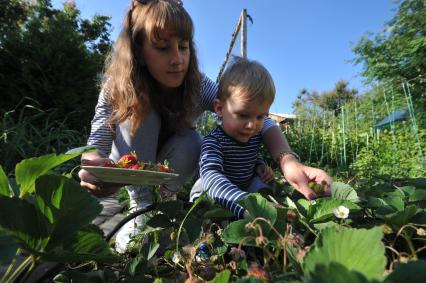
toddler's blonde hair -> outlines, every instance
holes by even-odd
[[[227,68],[220,80],[218,91],[219,91],[218,98],[224,101],[232,95],[237,95],[242,99],[248,101],[260,101],[272,104],[275,97],[275,86],[272,77],[266,68],[257,61],[245,59],[240,57],[234,57],[233,60]]]

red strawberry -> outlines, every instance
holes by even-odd
[[[162,172],[169,172],[169,170],[168,166],[160,163],[158,163],[157,166],[159,171]]]
[[[116,163],[114,161],[110,160],[108,161],[106,161],[103,165],[103,167],[110,167],[114,168],[118,167]]]
[[[132,166],[131,165],[130,169],[135,170],[141,170],[141,166],[138,164],[136,164]]]
[[[130,168],[138,163],[137,157],[135,152],[131,152],[131,153],[124,155],[119,159],[117,163],[119,167],[126,168]]]

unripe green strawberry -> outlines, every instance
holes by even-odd
[[[315,193],[319,194],[323,194],[324,192],[324,185],[316,183],[312,181],[308,183],[309,188],[311,188]]]

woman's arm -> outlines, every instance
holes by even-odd
[[[330,194],[330,186],[332,183],[332,178],[324,171],[320,169],[303,165],[299,161],[293,154],[286,154],[292,152],[292,151],[285,137],[278,126],[273,126],[266,130],[263,134],[264,143],[268,149],[273,159],[277,161],[285,179],[297,190],[310,200],[314,199],[318,196],[313,190],[309,188],[308,183],[312,181],[319,183],[325,182],[327,184],[325,187],[325,194]]]
[[[99,96],[95,110],[95,114],[91,124],[91,132],[87,144],[97,146],[98,151],[83,154],[81,160],[82,165],[101,166],[110,161],[107,157],[111,150],[113,137],[114,133],[107,121],[112,112],[110,105],[107,100],[103,91],[102,91]],[[87,189],[95,195],[100,197],[109,195],[114,193],[121,187],[116,184],[108,184],[100,182],[97,178],[84,169],[81,169],[78,174],[80,179],[80,185]]]

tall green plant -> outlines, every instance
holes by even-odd
[[[38,156],[52,152],[57,153],[66,151],[66,150],[80,146],[86,143],[87,135],[80,128],[80,131],[69,129],[67,123],[69,116],[73,116],[73,112],[63,116],[62,120],[57,120],[57,109],[43,110],[37,102],[30,99],[24,99],[17,105],[19,110],[5,111],[0,119],[0,163],[4,165],[4,169],[8,174],[12,172],[15,164],[24,159],[34,156]]]

